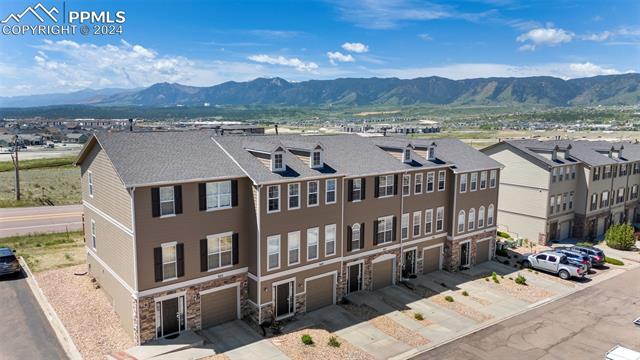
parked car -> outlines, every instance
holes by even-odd
[[[602,267],[605,263],[605,256],[604,252],[600,249],[594,247],[588,246],[574,246],[569,249],[581,252],[587,255],[591,260],[592,265],[595,267]]]
[[[15,255],[15,251],[5,247],[6,248],[0,248],[0,275],[6,275],[15,274],[21,271],[20,265]]]
[[[587,271],[586,266],[582,264],[572,263],[568,261],[566,255],[558,252],[545,252],[543,253],[530,255],[521,263],[525,267],[532,268],[555,274],[566,281],[572,277],[584,277]]]
[[[564,254],[569,262],[574,262],[582,264],[586,266],[588,271],[590,271],[592,267],[591,261],[588,255],[578,251],[572,250],[569,248],[557,248],[553,251]]]
[[[616,345],[605,354],[605,360],[640,360],[640,352],[627,348],[623,347],[619,345]]]

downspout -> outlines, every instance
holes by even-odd
[[[256,185],[257,191],[257,198],[256,219],[257,225],[256,229],[257,235],[257,244],[256,261],[257,265],[256,270],[257,274],[256,288],[258,308],[258,318],[259,320],[258,325],[262,324],[262,317],[261,315],[262,311],[261,296],[262,290],[260,278],[261,276],[261,257],[260,253],[261,239],[261,219],[260,215],[261,209],[261,201],[260,203],[262,185]]]
[[[402,238],[402,217],[404,213],[404,197],[402,189],[404,180],[403,181],[404,177],[409,173],[406,171],[402,174],[401,185],[401,189],[400,193],[401,197],[400,216],[400,222],[401,228],[399,233],[400,241],[400,270],[400,276],[402,280],[402,270],[404,267],[404,246]],[[409,186],[409,197],[411,194],[411,179],[410,177]],[[418,259],[414,259],[415,262]],[[416,256],[417,258],[417,251]],[[421,228],[422,230],[422,225]]]
[[[139,291],[138,284],[138,265],[136,229],[135,220],[135,187],[130,188],[130,193],[131,219],[133,236],[132,239],[134,262],[134,289],[137,293]],[[137,343],[139,344],[141,340],[140,315],[140,307],[139,298],[137,294],[133,295],[136,302],[137,320]]]

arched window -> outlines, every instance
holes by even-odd
[[[478,228],[480,228],[484,227],[485,215],[485,208],[486,207],[482,206],[479,208],[478,215]]]
[[[492,226],[494,223],[494,205],[492,204],[490,204],[488,208],[487,215],[487,226]]]
[[[469,210],[468,219],[468,230],[471,231],[475,229],[475,208],[474,210],[473,208]]]
[[[360,249],[361,239],[361,225],[357,223],[352,225],[352,250],[356,250]]]
[[[466,211],[462,210],[459,212],[458,219],[458,233],[464,232],[466,219],[465,212]]]

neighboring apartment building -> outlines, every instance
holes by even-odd
[[[187,329],[198,329],[242,317],[258,323],[280,319],[335,303],[349,292],[378,289],[413,275],[443,269],[455,271],[491,259],[494,253],[500,164],[459,141],[448,139],[424,140],[390,137],[365,138],[355,135],[321,136],[215,136],[210,132],[98,133],[90,139],[76,162],[81,165],[87,259],[91,272],[112,300],[124,326],[139,344]]]
[[[581,239],[592,239],[601,238],[611,223],[638,222],[640,215],[638,211],[638,188],[640,184],[640,145],[630,143],[580,140],[576,141],[566,140],[541,141],[535,140],[512,140],[498,143],[481,151],[505,166],[500,177],[500,198],[498,208],[499,221],[498,226],[509,232],[542,244],[571,237]]]

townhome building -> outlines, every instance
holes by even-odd
[[[494,253],[501,164],[456,139],[414,139],[403,137],[362,137],[355,135],[313,136],[291,135],[221,136],[205,131],[96,133],[84,147],[76,162],[81,167],[87,261],[90,273],[108,295],[125,328],[138,344],[191,329],[195,330],[242,318],[256,325],[273,322],[339,302],[348,293],[378,289],[420,274],[440,270],[457,271],[491,259]]]
[[[602,238],[610,225],[626,222],[635,224],[640,218],[638,207],[638,188],[640,184],[640,145],[628,142],[589,141],[585,140],[553,140],[545,141],[523,139],[500,142],[481,151],[505,166],[500,177],[500,192],[498,206],[499,227],[518,236],[543,244],[568,238],[590,240]]]

